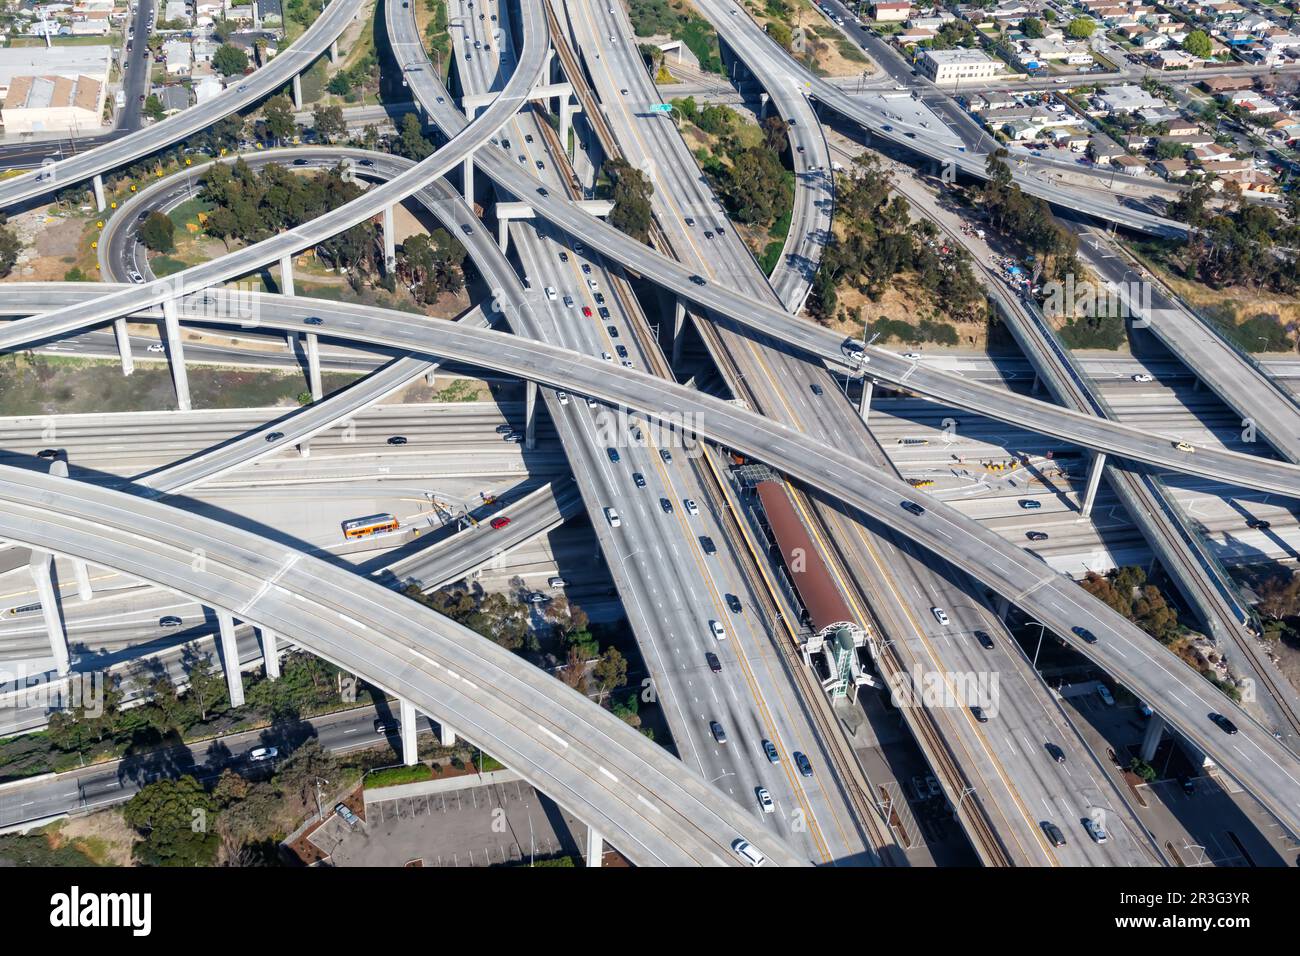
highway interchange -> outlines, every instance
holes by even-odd
[[[203,309],[209,287],[263,269],[411,196],[464,237],[477,269],[494,284],[494,306],[433,327],[400,312],[289,296],[257,296],[259,327],[297,337],[309,316],[332,341],[382,349],[396,358],[357,384],[287,416],[135,476],[72,482],[2,463],[0,538],[87,561],[231,613],[368,677],[489,750],[640,863],[738,864],[730,844],[743,834],[776,863],[879,862],[888,839],[883,820],[864,821],[841,769],[814,783],[772,769],[755,743],[761,736],[832,759],[771,649],[784,636],[773,622],[728,614],[723,595],[750,591],[746,559],[717,518],[663,520],[654,498],[712,500],[709,460],[673,463],[637,441],[619,468],[604,455],[611,409],[631,409],[648,422],[693,423],[693,435],[762,461],[800,484],[840,556],[836,574],[873,575],[851,552],[902,549],[888,564],[933,595],[944,593],[964,629],[997,620],[986,608],[957,611],[974,579],[1028,613],[1129,688],[1247,789],[1291,832],[1300,831],[1300,765],[1292,751],[1134,627],[1027,552],[951,505],[908,486],[827,370],[894,386],[1126,460],[1283,498],[1300,497],[1300,459],[1290,448],[1292,402],[1259,418],[1260,431],[1287,461],[1202,445],[1189,455],[1171,435],[1039,401],[875,347],[860,360],[835,336],[797,318],[833,214],[830,150],[807,93],[880,135],[881,116],[782,60],[743,14],[710,0],[700,6],[793,125],[798,200],[789,242],[769,282],[732,229],[708,241],[698,233],[724,216],[667,115],[644,112],[656,99],[621,8],[568,0],[549,10],[584,58],[607,128],[633,166],[654,170],[656,223],[672,256],[645,248],[562,197],[574,184],[554,168],[553,134],[528,101],[532,86],[552,81],[543,71],[552,27],[527,3],[520,10],[520,40],[463,10],[452,32],[464,93],[492,96],[467,122],[429,68],[411,13],[388,4],[386,26],[414,96],[447,139],[421,164],[345,150],[293,151],[310,162],[344,161],[376,182],[358,199],[311,223],[162,280],[142,268],[132,231],[136,209],[163,208],[187,194],[200,169],[157,183],[110,220],[100,251],[105,279],[140,270],[146,281],[124,285],[0,285],[1,348],[18,349],[185,302],[211,325],[241,324]],[[286,544],[153,500],[203,483],[237,485],[240,470],[327,433],[447,360],[536,383],[582,494],[531,492],[508,547],[543,533],[584,504],[657,685],[682,762],[488,642],[382,588]],[[958,762],[1003,782],[1003,794],[980,794],[981,811],[996,822],[1005,858],[1033,866],[1057,861],[1005,773],[1041,775],[1030,756],[1057,710],[1023,660],[1005,661],[1016,687],[1003,702],[1009,725],[1028,745]],[[58,165],[57,183],[81,181],[156,150],[275,90],[328,47],[358,6],[335,0],[294,48],[197,116],[195,109]],[[740,406],[674,383],[620,266],[677,297],[707,346],[748,393]],[[1090,765],[1068,731],[1060,733],[1088,777],[1081,806],[1060,801],[1065,816],[1103,805],[1125,822],[1110,848],[1071,845],[1069,863],[1151,865],[1161,858],[1102,770]],[[728,672],[727,722],[745,743],[720,752],[698,707],[706,621],[717,617],[736,627],[737,676]],[[538,216],[507,227],[525,284],[467,205],[440,178],[472,158],[474,167]],[[484,559],[471,533],[461,531],[430,554],[393,566],[431,586],[465,575]],[[600,324],[579,322],[542,290],[586,286],[609,296],[609,328],[625,332],[617,346]],[[779,795],[781,825],[756,825],[750,795],[760,783]],[[55,183],[27,176],[0,183],[0,202],[28,202]],[[1255,410],[1274,381],[1258,373],[1243,391],[1222,394],[1229,407]],[[318,591],[324,580],[363,595],[364,613],[341,609]],[[970,643],[938,652],[952,671],[987,666]],[[983,747],[974,723],[943,715],[959,749]],[[220,570],[197,572],[182,557],[200,541]],[[1155,215],[1121,217],[1123,224],[1166,234],[1173,226]],[[1241,731],[1228,742],[1205,716],[1230,712]],[[892,614],[913,617],[935,598],[899,597]],[[977,156],[937,145],[935,157],[973,169]],[[967,583],[934,575],[927,554],[971,576]],[[699,551],[700,528],[729,543],[718,557]],[[617,377],[600,355],[625,344],[630,357]],[[1172,299],[1151,320],[1197,320]],[[1099,200],[1081,193],[1062,200],[1082,212],[1096,212]],[[629,479],[634,470],[650,475],[655,486],[640,494]],[[603,520],[609,503],[618,501],[622,528]],[[924,502],[921,516],[900,511],[904,499]],[[1043,779],[1033,789],[1052,796],[1059,785]],[[1194,371],[1217,358],[1184,357]],[[521,162],[500,147],[513,139]]]

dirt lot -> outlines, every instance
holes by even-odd
[[[875,73],[875,65],[858,46],[816,10],[810,0],[783,0],[787,13],[779,18],[770,15],[768,4],[759,0],[745,0],[744,6],[757,22],[764,25],[777,21],[788,28],[794,36],[791,44],[794,55],[817,74],[823,76],[857,76],[864,72]],[[801,44],[797,34],[802,27],[803,40]]]
[[[131,848],[138,838],[133,830],[123,821],[120,809],[114,808],[84,816],[67,819],[51,826],[45,833],[54,848],[71,844],[95,863],[106,866],[132,866]]]
[[[24,246],[11,273],[5,282],[62,281],[69,270],[77,264],[79,255],[84,251],[81,246],[88,219],[81,215],[50,215],[47,206],[12,217],[9,222]]]

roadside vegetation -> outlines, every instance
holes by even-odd
[[[666,35],[682,41],[696,57],[702,70],[719,74],[723,72],[718,37],[711,24],[701,16],[684,0],[629,0],[629,14],[635,34],[639,37],[661,36]]]
[[[825,249],[808,304],[811,315],[822,324],[848,326],[850,331],[858,332],[866,320],[868,334],[879,334],[882,340],[911,343],[930,342],[951,347],[960,343],[957,323],[987,324],[989,315],[985,296],[971,268],[968,255],[961,248],[944,248],[936,226],[927,218],[913,218],[909,201],[893,192],[893,177],[874,153],[863,153],[855,158],[850,169],[838,175],[838,198],[833,236]],[[873,319],[869,313],[873,305],[882,302],[887,293],[905,293],[909,302],[908,319],[883,315]]]
[[[550,672],[567,685],[593,699],[636,728],[640,726],[638,689],[623,690],[628,684],[628,659],[617,645],[626,645],[624,630],[591,623],[585,611],[561,594],[550,597],[540,612],[541,622],[536,621],[534,607],[526,601],[528,592],[519,580],[510,594],[486,592],[478,583],[468,586],[457,584],[425,595],[414,583],[404,590],[408,597],[429,607]],[[652,738],[650,727],[641,731]]]

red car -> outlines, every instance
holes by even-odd
[[[511,519],[509,517],[499,516],[500,517],[493,518],[490,523],[492,529],[498,530],[508,525]]]
[[[587,306],[582,306],[582,314],[586,317],[592,317],[592,312],[591,308]]]

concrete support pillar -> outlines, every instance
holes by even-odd
[[[71,563],[80,601],[87,602],[93,597],[87,566],[85,561],[78,558],[68,558]],[[50,463],[49,472],[54,477],[65,478],[69,477],[67,461],[59,457]]]
[[[230,612],[218,609],[217,613],[222,662],[227,682],[229,698],[233,707],[242,707],[245,701],[238,647],[235,634],[233,617]]]
[[[96,174],[92,181],[97,211],[103,211],[107,206],[104,190],[102,175]]]
[[[680,361],[682,341],[684,336],[685,320],[685,303],[679,298],[674,301],[674,315],[672,331],[671,365],[675,367]]]
[[[114,332],[121,363],[123,375],[128,376],[133,373],[134,364],[126,318],[116,318],[114,322]]]
[[[1102,453],[1095,453],[1090,465],[1085,493],[1081,511],[1081,515],[1084,519],[1090,516],[1106,461],[1106,455]]]
[[[761,123],[764,118],[765,120],[769,99],[769,94],[765,92],[760,94],[760,109],[758,114],[758,118]]]
[[[70,670],[70,657],[60,606],[53,582],[53,558],[51,553],[33,550],[28,564],[40,603],[56,671],[59,676],[67,675]]]
[[[575,107],[570,103],[571,96],[567,93],[560,96],[560,108],[559,112],[560,124],[560,138],[562,150],[569,156],[572,162],[573,151],[570,147],[569,136],[572,124],[572,115]]]
[[[997,615],[1000,621],[1005,622],[1010,609],[1010,600],[1003,596],[998,596],[996,600],[995,609]]]
[[[168,299],[163,301],[164,326],[167,342],[168,356],[178,403],[179,410],[188,412],[191,408],[191,402],[185,363],[183,345],[179,325],[178,311],[175,299]]]
[[[444,722],[440,721],[439,723],[440,743],[442,747],[449,748],[455,745],[457,739],[455,730]]]
[[[1148,720],[1140,752],[1141,759],[1145,762],[1150,762],[1154,757],[1165,730],[1165,721],[1159,715],[1153,714]]]
[[[599,832],[589,825],[587,833],[586,850],[586,867],[601,867],[603,858],[603,839]]]
[[[861,418],[864,423],[868,421],[870,406],[874,389],[874,380],[869,378],[864,377],[862,385],[862,392],[860,397],[858,410]]]
[[[293,255],[281,256],[279,267],[280,271],[280,285],[282,294],[288,296],[294,296],[295,294],[293,271]]]
[[[462,172],[463,188],[463,193],[466,204],[472,209],[474,204],[474,161],[472,153],[464,159]]]
[[[417,716],[414,704],[404,699],[400,699],[401,729],[401,739],[404,765],[413,766],[418,762],[417,730]]]
[[[294,107],[296,111],[303,111],[303,103],[301,85],[301,79],[300,75],[295,75],[292,80],[292,88]]]
[[[329,57],[332,63],[337,63],[339,59],[338,41],[336,39],[331,42],[329,49]]]
[[[499,248],[503,256],[507,254],[509,239],[508,221],[504,219],[498,219],[498,240]]]
[[[305,336],[309,378],[309,383],[313,401],[320,401],[323,395],[318,339],[317,333],[308,332]]]
[[[529,379],[526,383],[526,415],[525,448],[531,450],[535,448],[536,440],[537,394],[537,383]]]
[[[1030,394],[1035,395],[1039,394],[1041,387],[1041,381],[1039,375],[1035,373]]]
[[[266,677],[271,680],[280,678],[280,667],[278,655],[277,633],[264,627],[258,628],[261,639]]]
[[[385,261],[386,270],[390,275],[396,266],[395,247],[395,237],[394,214],[393,206],[389,205],[384,208],[383,219],[383,230]]]

